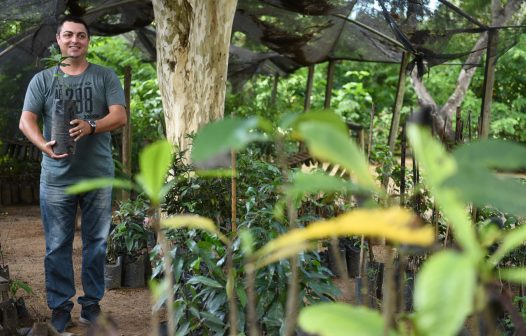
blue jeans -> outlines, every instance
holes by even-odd
[[[45,267],[45,281],[47,296],[47,302],[50,309],[65,309],[71,311],[74,303],[70,300],[75,294],[75,286],[72,259],[73,242],[75,230],[75,221],[78,204],[82,212],[81,223],[82,251],[82,266],[81,277],[84,294],[78,298],[78,303],[84,306],[97,303],[101,300],[104,294],[104,269],[106,253],[106,240],[109,233],[111,221],[111,198],[112,188],[109,187],[78,195],[69,195],[64,192],[67,187],[51,186],[41,182],[40,187],[40,207],[46,242]]]

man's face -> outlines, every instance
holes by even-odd
[[[62,56],[68,56],[72,58],[85,58],[88,50],[89,40],[88,34],[84,25],[78,23],[65,21],[63,25],[61,30],[59,34],[57,34],[57,42],[60,48]]]

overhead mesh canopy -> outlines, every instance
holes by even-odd
[[[274,74],[290,73],[303,66],[333,60],[348,60],[399,63],[403,52],[407,50],[412,56],[413,62],[422,62],[432,66],[454,60],[464,62],[481,33],[487,30],[488,18],[479,18],[454,6],[445,0],[239,0],[233,27],[234,32],[233,45],[230,51],[229,79],[239,86],[255,73]],[[56,23],[61,15],[68,13],[82,16],[89,24],[93,35],[111,36],[128,32],[127,37],[144,51],[149,60],[155,61],[155,31],[151,24],[154,18],[152,5],[149,0],[2,0],[0,4],[0,86],[3,98],[0,102],[0,140],[23,138],[16,129],[26,87],[32,75],[42,68],[41,58],[47,56],[48,48],[55,41]],[[518,29],[499,29],[498,50],[499,56],[513,46],[522,30]]]

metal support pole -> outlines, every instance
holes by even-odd
[[[394,151],[395,143],[397,138],[400,120],[400,112],[403,104],[403,100],[405,92],[406,67],[409,61],[409,53],[404,52],[402,56],[400,67],[397,91],[395,99],[395,103],[393,109],[393,113],[389,135],[388,146],[392,154]]]
[[[496,56],[496,51],[498,36],[498,32],[495,28],[488,30],[488,38],[486,56],[486,62],[485,66],[482,103],[481,112],[480,138],[488,138],[489,132],[490,119],[492,99],[495,76]]]
[[[329,109],[331,104],[332,91],[333,87],[333,81],[336,62],[337,61],[331,60],[328,64],[327,74],[327,78],[325,94],[324,107],[325,109]]]

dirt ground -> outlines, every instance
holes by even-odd
[[[38,206],[20,206],[18,207],[0,207],[0,234],[1,252],[3,252],[3,263],[9,266],[11,279],[17,279],[26,282],[35,291],[33,295],[22,295],[22,290],[17,294],[23,296],[31,315],[37,318],[50,318],[50,312],[46,305],[44,282],[44,265],[45,244]],[[127,336],[142,336],[151,334],[151,312],[150,295],[147,287],[138,289],[115,289],[107,291],[101,303],[102,310],[116,322],[120,335]],[[72,318],[75,325],[66,330],[77,335],[86,335],[86,328],[78,322],[80,307],[76,302],[77,296],[82,295],[82,287],[80,282],[81,248],[80,232],[77,231],[74,242],[74,254],[73,258],[77,293],[74,299],[75,306],[72,312]]]

